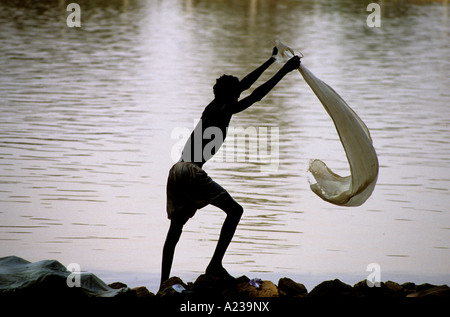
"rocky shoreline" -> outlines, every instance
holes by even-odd
[[[238,298],[242,300],[264,298],[268,299],[287,298],[385,298],[393,299],[417,297],[426,298],[450,298],[450,287],[446,285],[435,285],[427,283],[418,285],[412,282],[400,284],[392,281],[381,282],[371,288],[365,279],[352,286],[337,279],[324,281],[314,287],[309,292],[304,285],[286,277],[279,279],[277,285],[270,280],[252,279],[242,276],[234,280],[226,280],[205,274],[198,276],[194,282],[185,282],[178,277],[172,277],[163,283],[159,291],[155,294],[149,291],[145,286],[130,288],[125,283],[117,282],[108,285],[92,273],[78,271],[73,268],[68,269],[56,260],[45,260],[32,263],[16,256],[0,257],[0,297],[10,297],[69,298],[104,297],[127,298],[142,298],[178,300],[228,299]]]
[[[435,285],[427,283],[417,285],[411,282],[400,284],[392,281],[380,282],[378,286],[370,287],[365,279],[352,286],[341,281],[339,279],[324,281],[316,286],[309,292],[303,284],[286,277],[280,278],[277,284],[267,280],[255,279],[251,280],[245,276],[240,276],[236,282],[231,283],[203,274],[198,277],[195,282],[184,283],[179,277],[172,277],[163,283],[161,290],[155,294],[150,292],[145,286],[129,289],[128,296],[140,298],[172,298],[176,299],[205,298],[238,298],[242,299],[263,298],[380,298],[450,298],[450,287],[446,285]],[[122,283],[116,282],[108,285],[112,288],[122,288],[127,286]]]

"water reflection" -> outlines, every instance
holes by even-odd
[[[234,127],[271,127],[279,129],[279,165],[278,170],[262,172],[262,161],[208,162],[204,169],[245,206],[245,214],[226,259],[230,271],[259,272],[328,272],[363,274],[368,263],[378,262],[387,270],[420,274],[423,267],[435,274],[448,273],[450,153],[448,75],[449,71],[448,8],[444,2],[395,1],[382,3],[382,28],[367,28],[365,8],[370,1],[146,1],[78,1],[82,10],[82,28],[67,28],[65,1],[47,1],[32,2],[10,1],[0,3],[1,45],[0,106],[0,254],[16,254],[32,261],[54,256],[64,263],[79,262],[82,266],[121,271],[158,272],[161,248],[168,224],[165,213],[165,184],[168,170],[172,164],[171,151],[176,140],[170,136],[175,127],[191,128],[212,96],[212,87],[216,78],[225,73],[243,77],[270,56],[274,40],[279,38],[305,55],[303,62],[318,76],[335,88],[361,116],[371,130],[381,165],[378,185],[372,198],[361,208],[344,209],[321,202],[309,189],[306,172],[309,159],[318,158],[330,163],[340,173],[347,174],[347,161],[331,121],[299,74],[290,74],[265,99],[231,120]],[[188,224],[177,254],[174,273],[201,272],[211,255],[224,215],[213,207],[206,207]],[[280,66],[274,64],[256,85],[268,79]]]

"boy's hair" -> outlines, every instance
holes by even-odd
[[[213,88],[214,94],[216,98],[221,99],[226,99],[227,97],[228,96],[234,92],[233,90],[238,90],[239,88],[239,80],[237,77],[229,75],[222,75],[221,77],[216,80],[216,83]]]

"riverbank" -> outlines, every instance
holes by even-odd
[[[246,299],[267,298],[393,298],[419,297],[436,298],[450,298],[450,287],[444,284],[439,285],[428,283],[416,284],[412,282],[400,283],[389,281],[381,282],[371,286],[365,279],[353,285],[347,284],[338,279],[324,281],[308,290],[305,285],[288,277],[281,278],[276,282],[255,278],[251,279],[244,275],[232,281],[227,281],[204,274],[198,276],[195,280],[186,282],[178,277],[172,277],[163,283],[159,291],[153,293],[145,286],[141,286],[132,288],[121,282],[115,282],[107,284],[100,278],[90,272],[81,272],[75,267],[66,267],[55,260],[44,260],[33,263],[16,256],[0,257],[0,297],[18,297],[23,296],[52,298],[56,297],[71,298],[96,297],[143,298],[185,300],[211,298],[221,298],[225,299],[236,298]]]
[[[320,298],[326,297],[331,298],[411,298],[417,297],[436,298],[444,297],[450,299],[450,289],[448,285],[436,285],[425,283],[418,285],[411,282],[400,284],[392,281],[380,282],[375,285],[363,280],[352,286],[337,279],[322,282],[309,291],[303,284],[286,277],[280,278],[277,284],[268,280],[250,279],[246,276],[241,276],[234,282],[225,282],[213,277],[203,274],[198,277],[195,281],[186,283],[177,277],[173,277],[164,282],[161,288],[156,294],[151,293],[144,287],[130,288],[130,296],[142,297],[171,298],[197,298],[201,297],[210,298]],[[121,283],[111,283],[109,287],[116,288],[127,287]]]
[[[159,291],[152,293],[145,285],[131,288],[121,282],[105,283],[102,279],[91,273],[79,271],[76,267],[66,267],[55,260],[45,260],[32,263],[24,259],[14,256],[0,258],[0,297],[18,297],[25,296],[29,297],[62,298],[102,297],[189,300],[212,298],[217,299],[230,299],[235,298],[246,299],[269,298],[390,298],[394,299],[420,297],[433,298],[450,298],[450,287],[444,284],[440,285],[428,283],[417,284],[410,282],[401,284],[393,281],[380,282],[372,286],[366,279],[352,285],[347,284],[338,279],[323,281],[309,290],[303,284],[288,277],[280,278],[275,285],[273,281],[256,278],[250,279],[244,275],[231,282],[204,274],[198,276],[195,280],[186,282],[178,277],[172,277],[163,283]]]

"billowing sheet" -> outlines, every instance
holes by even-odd
[[[315,178],[316,183],[310,185],[313,192],[326,201],[341,206],[360,206],[369,198],[373,191],[377,180],[379,166],[376,152],[373,146],[369,131],[364,123],[359,117],[335,91],[328,85],[316,77],[302,63],[298,70],[320,101],[332,119],[334,123],[340,139],[346,153],[350,168],[351,175],[344,177],[338,175],[331,171],[323,161],[317,159],[311,160],[309,170]],[[281,43],[277,41],[278,54],[277,59],[283,62],[294,55],[292,50]]]

